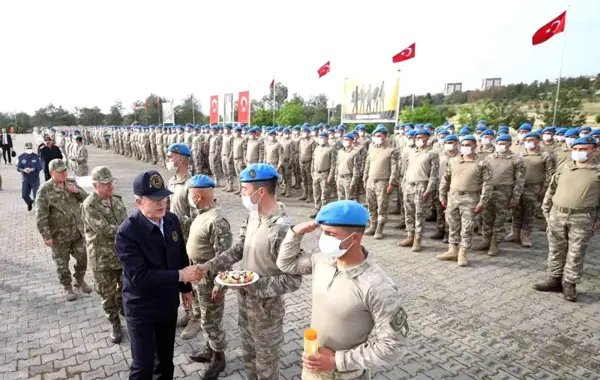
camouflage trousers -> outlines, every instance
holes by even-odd
[[[291,162],[292,175],[294,179],[294,183],[296,186],[300,186],[301,180],[301,173],[300,164],[298,160],[298,157],[292,157]]]
[[[497,242],[501,242],[506,236],[506,223],[510,220],[511,212],[509,205],[513,192],[513,188],[512,184],[507,186],[498,186],[494,187],[489,203],[484,208],[482,215],[482,236],[489,238],[494,235]]]
[[[283,320],[285,313],[285,305],[283,297],[259,298],[250,297],[244,290],[238,290],[238,307],[239,313],[238,322],[242,345],[242,353],[247,380],[280,380],[279,353],[284,340],[283,327]]]
[[[387,223],[388,214],[389,196],[387,193],[388,180],[374,180],[376,181],[369,180],[366,184],[366,199],[368,207],[369,217],[371,223]]]
[[[565,281],[576,284],[581,282],[581,278],[583,273],[583,264],[585,256],[587,252],[589,243],[593,235],[593,226],[595,222],[595,211],[576,213],[567,213],[557,207],[553,207],[548,217],[547,233],[549,246],[548,263],[548,275],[551,277],[562,277]]]
[[[202,166],[201,157],[199,153],[200,152],[193,152],[192,157],[194,158],[192,159],[195,172],[195,175],[203,174],[202,170]]]
[[[194,315],[200,319],[200,323],[205,340],[214,351],[223,352],[226,348],[226,340],[223,325],[224,301],[216,303],[211,298],[214,280],[214,276],[206,276],[198,283],[192,283],[195,297],[197,299],[199,307],[199,313]]]
[[[460,244],[462,248],[470,249],[472,245],[475,215],[476,216],[475,208],[479,201],[480,197],[479,192],[459,192],[451,190],[448,196],[448,203],[446,209],[446,219],[449,229],[449,243],[455,245]]]
[[[536,184],[526,183],[521,197],[512,213],[512,225],[514,230],[523,230],[531,232],[533,229],[536,209],[540,193],[542,189],[543,184]]]
[[[64,287],[70,287],[72,283],[69,266],[70,255],[75,259],[73,278],[76,280],[83,280],[87,267],[87,254],[85,246],[85,240],[81,237],[80,239],[68,242],[54,242],[51,248],[52,252],[52,257],[56,265],[60,284]]]
[[[437,196],[432,199],[433,207],[435,208],[436,214],[436,229],[439,231],[444,231],[448,230],[448,225],[446,221],[446,217],[445,215],[446,211],[442,206],[438,196]]]
[[[214,153],[210,153],[209,156],[209,167],[211,172],[213,176],[217,178],[220,177],[221,173],[222,173],[221,169],[221,162],[220,157],[216,156]]]
[[[290,163],[289,160],[285,160],[281,167],[280,168],[279,172],[280,172],[281,183],[285,190],[292,188],[292,168]]]
[[[102,306],[108,320],[112,323],[119,321],[119,312],[122,308],[122,270],[115,270],[93,271],[93,276],[96,292],[100,295]]]
[[[232,160],[228,157],[222,157],[222,163],[221,161],[224,177],[227,183],[229,183],[233,184],[233,183],[235,172],[234,164]]]
[[[427,182],[406,182],[402,190],[404,196],[403,200],[404,206],[406,230],[409,233],[413,233],[421,235],[424,231],[425,221],[431,207],[431,194],[427,201],[423,200],[423,195],[427,188]]]
[[[394,210],[398,212],[402,215],[404,211],[403,202],[403,194],[401,186],[396,186],[393,192],[396,198],[395,201],[395,206]]]
[[[324,206],[330,202],[330,198],[332,190],[332,186],[328,181],[330,171],[320,173],[313,173],[312,178],[313,182],[312,183],[313,192],[315,209],[320,210]]]
[[[71,163],[72,167],[73,174],[76,176],[87,176],[89,172],[89,167],[87,163],[76,163],[72,161]]]
[[[245,169],[245,165],[242,158],[238,159],[234,159],[234,169],[236,174],[236,178],[238,183],[238,189],[241,189],[241,183],[239,179],[240,177],[241,172]]]
[[[311,173],[311,163],[310,161],[308,162],[300,162],[300,167],[302,186],[303,191],[305,192],[308,197],[312,196],[312,185],[313,183]]]
[[[352,187],[352,174],[345,175],[338,175],[337,182],[336,180],[337,186],[337,194],[339,200],[357,200],[356,191],[356,186]]]
[[[151,149],[151,154],[152,164],[156,165],[158,163],[157,148],[156,144],[152,144],[150,145]]]

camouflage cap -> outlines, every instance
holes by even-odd
[[[49,162],[49,163],[48,167],[50,171],[54,171],[63,172],[67,170],[67,167],[65,163],[62,159],[54,159]]]
[[[99,166],[94,168],[93,168],[91,172],[91,176],[92,182],[98,183],[102,183],[106,184],[108,183],[112,183],[114,179],[108,167],[104,166]]]
[[[24,148],[27,149],[33,149],[33,144],[30,142],[26,142]]]

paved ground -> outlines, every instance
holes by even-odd
[[[367,237],[365,243],[375,261],[382,265],[397,283],[402,292],[411,327],[411,344],[407,354],[397,365],[374,369],[372,378],[380,380],[461,378],[466,379],[600,379],[600,263],[596,239],[586,260],[584,282],[580,287],[580,303],[568,303],[557,294],[540,294],[531,290],[532,283],[544,276],[546,256],[545,235],[541,232],[534,233],[534,249],[524,250],[512,244],[504,245],[498,258],[490,258],[481,254],[472,254],[469,269],[435,260],[435,254],[443,250],[443,245],[426,240],[423,252],[416,254],[394,245],[401,236],[400,231],[388,229],[386,239],[379,241]],[[76,301],[68,303],[63,300],[49,249],[44,246],[35,226],[35,219],[20,198],[20,180],[14,166],[0,165],[5,190],[0,193],[0,380],[31,379],[127,379],[130,350],[127,340],[118,346],[108,342],[109,326],[104,318],[97,294],[83,296]],[[299,379],[302,330],[308,326],[311,307],[308,277],[299,291],[287,297],[286,333],[281,355],[282,379]],[[90,147],[90,166],[107,165],[119,179],[118,192],[123,195],[129,210],[133,209],[132,182],[134,176],[150,166],[128,158]],[[225,323],[229,345],[227,353],[228,363],[224,379],[244,379],[237,322],[237,307],[235,298],[228,294]],[[185,354],[204,345],[201,335],[192,341],[176,340],[175,359],[177,378],[198,379],[205,365],[190,363]],[[218,191],[219,201],[225,207],[236,232],[245,213],[239,198]],[[306,220],[313,206],[290,200],[285,200],[296,221]],[[307,249],[314,249],[317,236],[307,240]],[[27,138],[19,135],[16,146],[21,146]]]

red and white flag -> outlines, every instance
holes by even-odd
[[[273,89],[275,85],[275,79],[273,79],[269,86],[270,89]]]
[[[194,100],[194,96],[193,93],[191,94],[189,99],[193,101]]]
[[[218,124],[219,120],[218,105],[218,95],[214,95],[210,97],[210,115],[209,119],[210,124]]]
[[[393,63],[397,63],[402,62],[415,57],[416,53],[416,43],[413,43],[399,53],[393,56]]]
[[[159,105],[161,104],[161,100],[158,96],[156,99],[156,104]]]
[[[319,68],[317,72],[318,72],[319,78],[323,77],[324,76],[328,73],[330,72],[330,61],[329,61]]]
[[[249,124],[250,120],[250,100],[249,91],[240,91],[238,97],[238,123]]]
[[[566,24],[566,11],[557,17],[546,24],[536,31],[532,37],[532,45],[537,45],[547,41],[555,35],[564,32]]]

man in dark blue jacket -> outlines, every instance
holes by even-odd
[[[118,258],[123,268],[123,305],[130,337],[132,359],[129,379],[144,380],[156,379],[172,380],[174,371],[173,356],[178,306],[180,292],[184,306],[191,307],[193,296],[190,282],[200,281],[201,273],[195,268],[190,266],[181,228],[177,216],[166,210],[166,199],[171,193],[164,185],[163,179],[157,171],[151,170],[142,173],[135,178],[133,188],[138,208],[122,223],[117,231],[115,245]]]
[[[28,207],[28,211],[31,211],[32,209],[36,194],[40,185],[40,173],[44,168],[43,161],[37,154],[33,152],[33,145],[30,141],[25,144],[25,151],[18,158],[17,169],[22,175],[22,197]],[[33,192],[33,201],[31,195]]]

